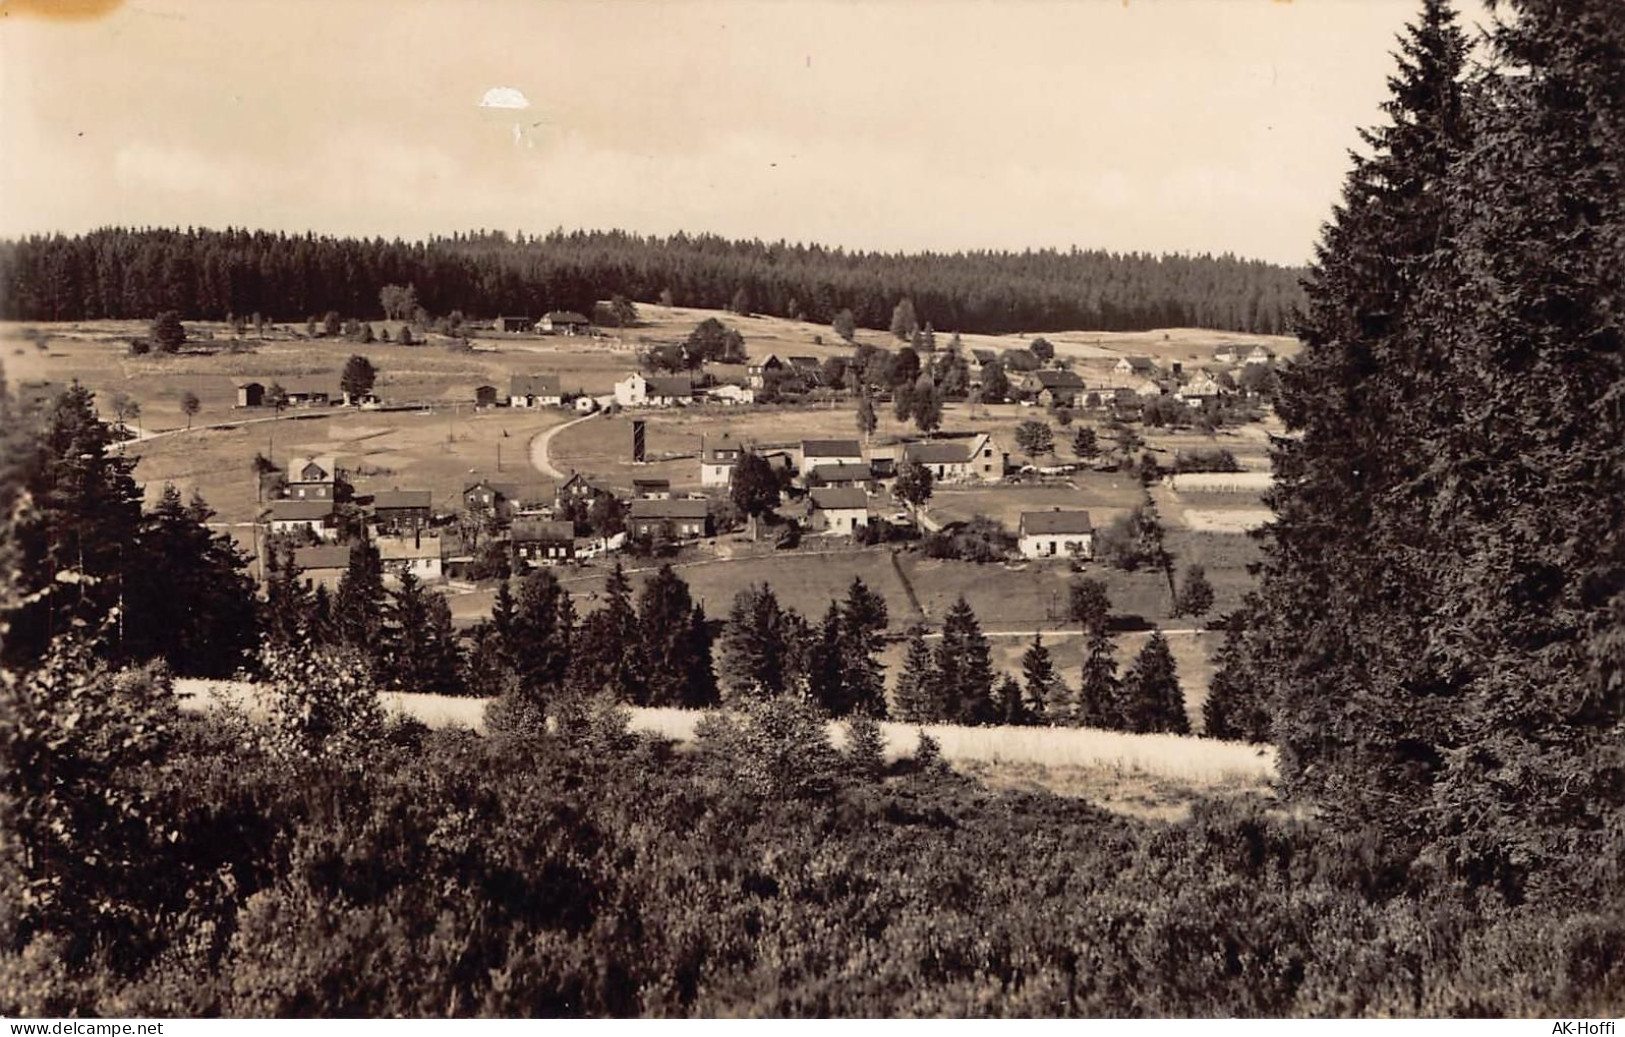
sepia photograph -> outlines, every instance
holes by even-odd
[[[1543,1020],[1539,1032],[1607,1037],[1625,1011],[1625,7],[1599,0],[0,0],[0,1012],[10,1033],[156,1035],[213,1020],[1168,1020],[1209,1032],[1231,1020]]]

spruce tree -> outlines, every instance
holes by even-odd
[[[349,566],[339,583],[334,603],[334,622],[337,638],[346,649],[377,670],[383,659],[384,647],[381,635],[383,630],[385,595],[382,578],[382,565],[376,546],[364,541],[351,545]]]
[[[1007,726],[1031,726],[1038,722],[1036,717],[1029,711],[1022,686],[1018,681],[1006,674],[998,679],[993,692],[995,723]]]
[[[894,712],[900,720],[909,723],[940,723],[946,719],[942,702],[936,696],[937,683],[934,677],[931,651],[923,638],[923,629],[916,627],[909,631],[906,651],[893,692]]]
[[[861,578],[855,576],[840,607],[840,623],[844,680],[852,709],[881,719],[887,716],[884,669],[879,657],[884,647],[884,634],[889,622],[889,613],[884,597],[868,587]]]
[[[1087,632],[1081,681],[1077,697],[1073,724],[1085,727],[1112,729],[1120,726],[1119,690],[1115,658],[1115,644],[1106,625],[1102,623],[1090,627]]]
[[[449,609],[442,595],[425,589],[416,576],[408,572],[401,576],[398,587],[391,592],[387,611],[388,623],[385,638],[388,649],[386,678],[390,687],[402,690],[456,695],[462,691],[462,663],[452,627]]]
[[[686,582],[668,565],[664,565],[643,586],[638,596],[637,643],[640,648],[637,672],[647,689],[646,704],[653,706],[675,706],[698,708],[714,704],[718,697],[712,657],[712,634],[702,608],[693,602]]]
[[[719,674],[725,700],[734,703],[800,693],[807,678],[807,650],[811,639],[801,618],[792,610],[781,607],[771,587],[765,584],[742,589],[735,597],[720,643]],[[838,638],[839,623],[837,614],[834,629]]]
[[[851,695],[846,679],[847,671],[844,660],[847,639],[843,636],[840,607],[832,600],[822,621],[813,634],[813,642],[809,650],[808,680],[810,697],[830,716],[845,716],[853,711]]]
[[[606,581],[603,605],[583,619],[574,650],[570,683],[575,690],[587,696],[607,692],[620,701],[635,704],[647,704],[647,688],[642,676],[642,651],[639,640],[638,622],[630,582],[618,561]]]
[[[520,584],[509,644],[522,695],[532,709],[544,709],[552,697],[563,688],[569,673],[574,632],[574,608],[570,596],[549,569],[538,569],[527,573]]]
[[[1185,734],[1189,732],[1189,724],[1175,664],[1167,641],[1160,629],[1153,632],[1123,680],[1120,695],[1121,726],[1128,730],[1141,733],[1168,733]]]
[[[1026,709],[1037,724],[1063,725],[1069,722],[1071,711],[1064,699],[1058,700],[1057,689],[1066,690],[1058,680],[1052,657],[1039,632],[1023,656],[1022,663]]]
[[[1204,735],[1217,739],[1265,742],[1270,739],[1270,717],[1258,677],[1252,670],[1253,654],[1246,645],[1247,605],[1228,616],[1224,640],[1212,659],[1214,670],[1203,706]]]
[[[1310,301],[1298,331],[1304,350],[1282,374],[1277,411],[1296,436],[1278,443],[1274,459],[1277,483],[1269,498],[1278,518],[1266,531],[1257,631],[1247,640],[1262,650],[1253,667],[1272,697],[1283,784],[1291,792],[1316,796],[1329,817],[1380,826],[1407,841],[1416,834],[1418,812],[1455,742],[1455,690],[1463,676],[1424,645],[1433,625],[1444,524],[1434,523],[1421,502],[1445,489],[1428,461],[1459,421],[1450,336],[1429,330],[1428,299],[1438,281],[1450,278],[1459,226],[1449,204],[1452,169],[1470,142],[1462,89],[1467,44],[1445,0],[1424,0],[1421,18],[1404,35],[1386,110],[1391,123],[1364,134],[1371,155],[1356,159],[1306,285]]]
[[[932,681],[935,687],[934,697],[942,704],[944,715],[949,722],[966,725],[980,725],[994,722],[996,711],[992,697],[993,683],[990,648],[973,610],[962,594],[945,616],[942,637],[933,656]]]

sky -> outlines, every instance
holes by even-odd
[[[668,0],[79,0],[84,17],[40,17],[26,0],[0,0],[0,235],[81,231],[104,225],[230,226],[406,238],[478,228],[540,234],[556,227],[699,232],[890,251],[1072,247],[1151,252],[1228,253],[1292,264],[1307,262],[1340,188],[1360,126],[1378,123],[1398,34],[1420,5],[1414,0],[866,0]]]

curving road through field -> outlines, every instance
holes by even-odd
[[[589,420],[597,415],[597,411],[571,420],[543,431],[531,440],[529,447],[529,455],[532,466],[544,476],[557,480],[563,480],[569,477],[560,471],[551,463],[549,452],[552,439],[555,435],[573,426]]]

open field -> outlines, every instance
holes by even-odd
[[[147,499],[154,500],[167,480],[188,492],[196,487],[226,522],[251,521],[258,506],[249,462],[258,451],[284,466],[293,456],[331,454],[350,472],[358,494],[399,487],[431,489],[436,510],[449,510],[460,505],[461,488],[481,476],[524,483],[543,482],[529,463],[527,448],[530,437],[572,416],[562,410],[495,410],[476,413],[471,406],[438,412],[287,411],[282,420],[206,430],[129,445],[128,452],[141,458],[135,477],[146,484]]]
[[[1169,735],[1141,735],[1090,729],[989,727],[969,728],[947,725],[926,725],[922,728],[939,742],[944,757],[957,768],[995,787],[1042,787],[1136,816],[1177,817],[1202,795],[1266,794],[1275,774],[1275,754],[1272,748]],[[486,699],[392,692],[380,695],[388,713],[412,717],[430,726],[483,730]],[[256,689],[251,683],[179,680],[175,687],[185,709],[199,711],[229,704],[257,718]],[[692,742],[703,712],[677,709],[628,708],[631,728],[682,743]],[[921,726],[887,722],[881,724],[887,758],[895,760],[913,755]],[[831,741],[837,746],[844,744],[844,724],[830,722]]]

